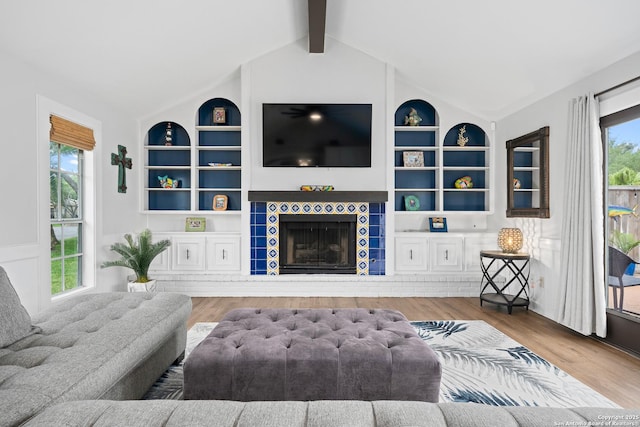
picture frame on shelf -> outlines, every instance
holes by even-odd
[[[403,167],[424,167],[424,153],[421,151],[403,151]]]
[[[430,217],[429,220],[429,231],[432,232],[447,232],[447,222],[446,218],[442,217]]]
[[[213,197],[212,209],[215,211],[223,211],[227,210],[228,202],[228,196],[218,194]]]
[[[226,109],[223,107],[214,107],[213,112],[213,124],[226,124]]]
[[[206,218],[202,217],[186,217],[185,230],[187,232],[204,232],[206,228]]]
[[[417,196],[413,195],[407,195],[405,196],[404,197],[404,206],[406,211],[416,211],[420,209],[420,202]]]

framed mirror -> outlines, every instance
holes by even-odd
[[[549,167],[548,152],[549,126],[538,130],[506,142],[507,156],[507,204],[506,217],[514,217],[550,218],[549,203]]]

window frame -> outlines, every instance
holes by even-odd
[[[608,195],[610,186],[608,177],[610,172],[608,168],[609,160],[609,135],[608,128],[634,120],[640,119],[640,104],[628,108],[605,115],[601,116],[599,122],[604,157],[603,168],[603,177],[604,201],[603,205],[605,222],[605,249],[606,259],[608,259],[608,239],[611,232],[608,219],[608,212],[609,200]],[[609,314],[622,317],[637,323],[640,323],[640,315],[622,312],[610,307],[610,302],[608,296],[609,287],[608,282],[608,272],[605,282],[607,301],[607,305],[606,309]]]
[[[53,303],[80,293],[91,292],[96,288],[97,221],[96,193],[97,183],[96,178],[97,166],[96,161],[100,156],[100,145],[102,138],[102,126],[101,122],[83,113],[38,94],[37,98],[37,119],[36,134],[38,158],[38,195],[37,199],[38,213],[38,241],[39,253],[38,274],[39,280],[31,292],[32,296],[36,302],[36,310],[40,311],[46,309]],[[85,286],[52,296],[50,280],[51,275],[50,226],[50,189],[49,182],[50,178],[49,169],[50,163],[49,150],[51,125],[50,120],[51,115],[62,117],[93,130],[96,144],[94,149],[90,151],[84,151],[83,186],[83,194],[84,198],[83,213],[84,224],[83,228],[82,269],[82,282]]]

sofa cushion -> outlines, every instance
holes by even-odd
[[[34,323],[40,330],[0,350],[0,427],[6,419],[10,425],[23,421],[51,404],[64,401],[103,398],[105,393],[154,355],[178,329],[186,331],[186,322],[191,310],[191,301],[188,296],[168,293],[106,293],[80,295],[66,300],[33,318]],[[174,350],[176,358],[184,348]]]
[[[33,333],[34,329],[31,323],[31,319],[27,311],[23,306],[4,269],[0,266],[0,347],[5,347]]]
[[[545,427],[555,425],[634,425],[640,414],[640,409],[601,408],[496,407],[472,403],[439,403],[408,401],[313,401],[309,402],[289,401],[254,402],[220,401],[204,401],[147,400],[119,402],[111,401],[87,401],[59,404],[49,408],[27,423],[25,427],[45,427],[56,426],[79,427],[115,426],[140,427],[252,427],[256,426],[265,427],[409,427],[510,426]]]

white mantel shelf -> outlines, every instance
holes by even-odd
[[[299,202],[376,202],[383,203],[388,200],[388,195],[387,191],[248,191],[248,197],[249,201],[258,202],[280,201]]]

